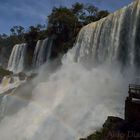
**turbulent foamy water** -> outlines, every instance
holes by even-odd
[[[32,82],[36,85],[31,94],[31,98],[26,98],[17,94],[7,97],[7,103],[5,107],[5,114],[0,123],[0,138],[3,140],[72,140],[78,140],[78,138],[86,136],[101,127],[108,115],[123,116],[123,112],[124,100],[127,95],[127,88],[128,84],[134,77],[136,68],[138,71],[139,63],[139,50],[138,45],[140,44],[138,40],[139,18],[140,2],[136,1],[135,3],[130,5],[100,21],[86,26],[81,30],[74,48],[68,52],[68,53],[62,60],[62,66],[56,71],[48,75],[48,71],[40,72],[39,76]],[[24,93],[25,89],[20,92]],[[132,27],[125,26],[126,25],[130,25]],[[42,81],[42,76],[44,80]]]

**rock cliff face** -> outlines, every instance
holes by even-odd
[[[91,135],[86,138],[79,139],[82,140],[139,140],[140,138],[140,123],[138,122],[133,123],[123,120],[123,119],[111,116],[109,116],[107,120],[105,122],[102,129],[99,131],[97,131]]]
[[[88,138],[80,139],[81,140],[139,140],[140,138],[140,86],[138,85],[129,85],[129,95],[126,99],[125,104],[125,111],[124,120],[120,118],[111,116],[110,115],[104,124],[102,129],[87,137]]]
[[[10,48],[11,47],[7,48],[2,46],[0,49],[0,66],[4,67],[2,68],[7,68],[7,66],[10,54],[12,50],[12,47]]]

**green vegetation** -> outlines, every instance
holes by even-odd
[[[109,13],[109,12],[104,10],[100,10],[96,7],[93,5],[88,4],[86,5],[77,2],[70,8],[65,7],[53,8],[52,12],[48,17],[48,25],[47,32],[49,36],[55,36],[54,46],[58,46],[53,49],[52,53],[53,53],[53,51],[56,56],[60,53],[66,53],[68,49],[70,49],[73,45],[76,39],[78,33],[82,27],[89,23],[94,22],[102,18],[107,16]]]
[[[53,58],[58,56],[61,52],[61,54],[66,53],[68,49],[72,47],[76,39],[76,37],[80,29],[85,25],[89,23],[94,22],[108,15],[109,13],[108,11],[104,10],[100,10],[95,6],[91,4],[84,4],[76,2],[71,8],[65,7],[60,7],[58,8],[54,7],[50,15],[48,16],[47,21],[47,26],[45,25],[41,25],[39,24],[35,26],[31,26],[26,30],[21,26],[15,26],[10,29],[11,34],[9,35],[5,35],[7,34],[0,35],[0,51],[4,48],[8,48],[9,54],[14,44],[25,42],[27,43],[29,47],[29,51],[28,51],[31,55],[29,56],[32,56],[37,40],[47,38],[45,37],[50,37],[54,39],[54,45],[51,57]]]

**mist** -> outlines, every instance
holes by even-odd
[[[38,76],[34,80],[28,87],[34,84],[32,92],[30,94],[30,98],[25,98],[22,94],[25,90],[26,85],[23,91],[21,91],[17,94],[7,97],[7,111],[10,110],[11,114],[7,114],[0,122],[0,138],[3,140],[45,140],[63,140],[76,140],[81,137],[83,137],[101,128],[102,125],[106,119],[110,115],[114,115],[119,117],[123,117],[124,100],[127,95],[127,86],[131,76],[129,76],[129,79],[120,72],[119,68],[117,69],[111,67],[106,65],[101,65],[96,67],[88,68],[87,64],[85,68],[84,64],[72,62],[70,52],[62,60],[62,65],[56,70],[52,72],[52,69],[55,69],[57,62],[53,63],[53,66],[48,64],[42,67]]]

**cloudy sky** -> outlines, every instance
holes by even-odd
[[[15,25],[22,25],[22,26],[27,28],[28,26],[37,24],[39,23],[44,24],[46,20],[47,15],[51,12],[52,8],[52,7],[57,6],[63,5],[64,6],[69,6],[74,3],[78,1],[79,2],[87,3],[91,3],[95,5],[101,9],[106,9],[112,12],[126,5],[133,1],[131,0],[0,0],[0,14],[1,12],[0,21],[0,33],[9,33],[10,28]]]

